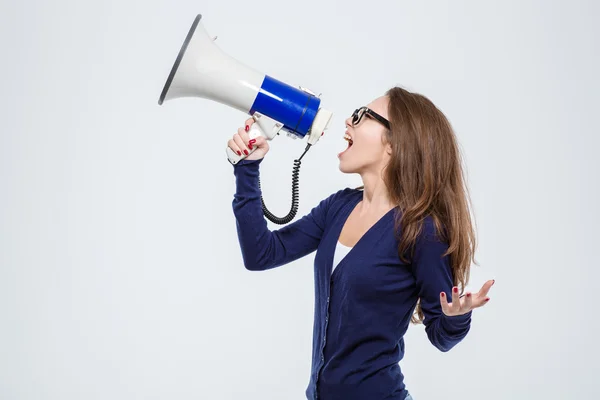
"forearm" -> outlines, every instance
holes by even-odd
[[[261,193],[259,187],[259,165],[261,160],[249,161],[244,160],[234,167],[234,174],[236,178],[236,190],[232,204],[234,215],[236,219],[237,232],[245,267],[250,270],[263,270],[271,268],[274,260],[273,252],[270,248],[273,238],[263,214],[261,203]]]
[[[288,263],[314,251],[317,247],[323,231],[325,208],[325,201],[311,211],[311,213],[294,222],[287,225],[278,230],[270,231],[263,213],[259,185],[259,168],[260,160],[249,161],[245,160],[234,166],[234,173],[236,177],[236,191],[232,204],[235,217],[238,236],[245,267],[250,270],[264,270],[272,268]]]
[[[421,308],[424,316],[424,322],[429,340],[435,347],[444,352],[448,351],[458,344],[469,332],[471,320],[471,312],[463,315],[449,316],[443,312],[440,299],[440,294],[445,292],[446,298],[451,298],[454,285],[450,258],[447,254],[448,245],[445,241],[441,241],[435,233],[435,226],[429,219],[423,227],[423,231],[417,240],[412,265],[412,269],[415,276]]]
[[[426,331],[429,339],[432,344],[441,351],[446,352],[450,350],[466,337],[470,329],[471,319],[471,311],[466,314],[458,316],[448,316],[442,313],[438,315],[435,319],[428,324]]]

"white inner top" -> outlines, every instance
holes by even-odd
[[[334,255],[332,272],[333,274],[333,271],[342,259],[349,253],[352,248],[353,247],[349,247],[342,244],[338,241],[336,247]]]

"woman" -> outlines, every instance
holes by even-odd
[[[337,400],[411,399],[398,363],[404,356],[404,335],[411,320],[424,323],[430,343],[445,353],[462,340],[469,332],[472,310],[486,304],[492,281],[486,282],[478,293],[461,296],[469,277],[469,269],[474,256],[475,241],[457,143],[450,125],[444,115],[424,96],[395,87],[366,107],[361,107],[346,121],[348,148],[338,155],[341,172],[360,174],[364,187],[340,190],[322,201],[302,218],[276,231],[270,231],[262,213],[259,185],[259,165],[269,148],[263,137],[249,140],[248,132],[252,119],[227,143],[233,151],[246,153],[256,145],[256,150],[234,168],[236,186],[233,207],[245,267],[251,271],[265,270],[281,266],[315,251],[315,315],[313,333],[312,369],[306,395],[308,399]]]

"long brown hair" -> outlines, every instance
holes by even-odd
[[[391,200],[399,206],[400,212],[396,224],[396,232],[401,232],[398,250],[401,259],[409,261],[416,240],[421,231],[423,218],[432,217],[438,236],[447,243],[449,247],[445,255],[449,255],[454,285],[458,286],[461,294],[469,281],[471,262],[476,263],[474,256],[476,244],[475,234],[471,215],[469,193],[466,186],[458,143],[451,125],[443,113],[427,98],[421,94],[413,93],[399,87],[395,87],[385,92],[389,99],[389,112],[390,128],[385,139],[391,146],[392,152],[391,159],[384,172],[384,178]],[[424,317],[419,301],[412,319],[412,323],[421,323]]]

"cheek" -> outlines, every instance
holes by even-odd
[[[359,143],[358,148],[364,156],[370,159],[375,158],[379,158],[385,151],[385,147],[380,138],[376,137],[369,137]]]

